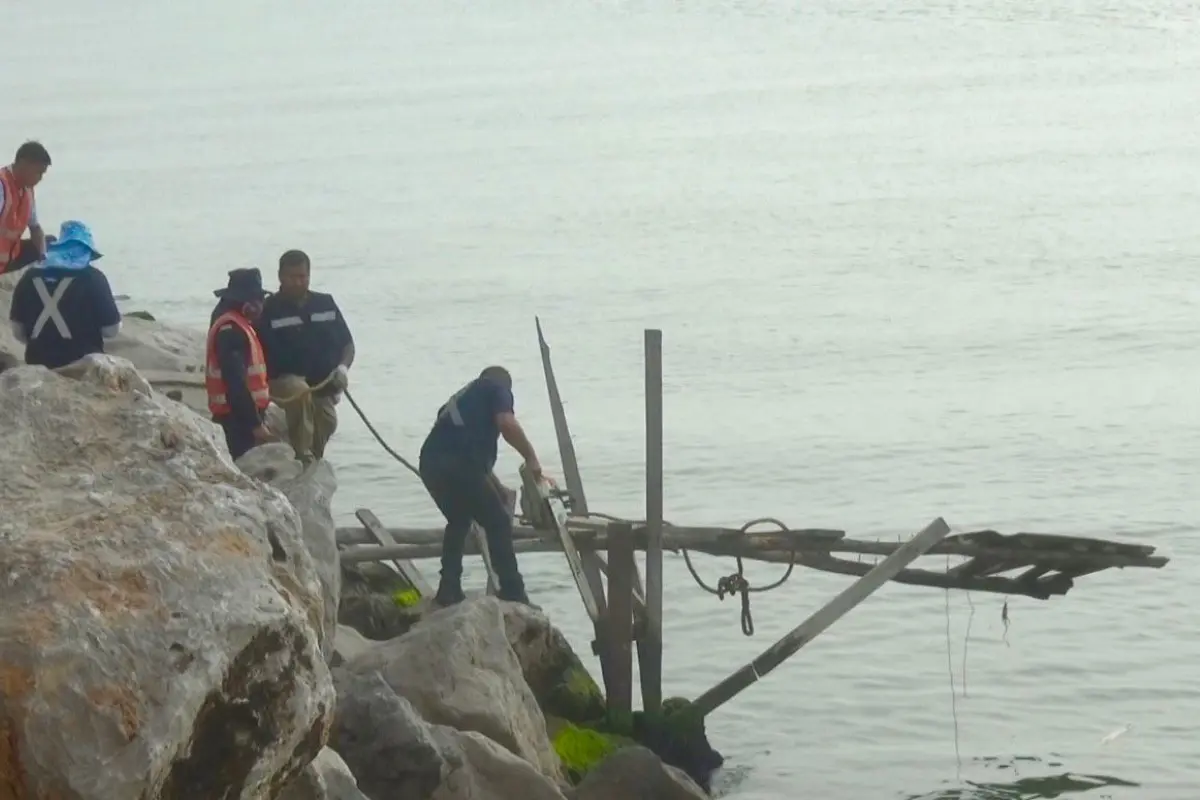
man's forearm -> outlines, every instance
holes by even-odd
[[[511,426],[507,426],[502,432],[506,442],[516,450],[526,462],[532,465],[540,464],[535,451],[519,422],[515,422]]]
[[[44,230],[38,225],[31,225],[29,229],[31,241],[40,257],[45,257],[46,253],[46,244]]]

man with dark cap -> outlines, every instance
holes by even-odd
[[[261,315],[265,294],[259,269],[230,270],[227,287],[213,292],[220,299],[214,310],[206,347],[206,387],[209,409],[215,422],[223,428],[230,455],[235,460],[258,444],[268,441],[269,435],[263,423],[263,415],[270,402],[265,355],[253,323]]]
[[[515,416],[511,376],[504,367],[490,366],[443,403],[419,454],[419,472],[426,489],[445,518],[441,578],[434,603],[445,607],[465,600],[461,579],[465,542],[473,522],[478,522],[485,532],[489,552],[499,583],[498,599],[529,604],[512,542],[512,518],[492,471],[497,458],[498,441],[501,436],[521,455],[536,482],[545,478],[535,451]]]

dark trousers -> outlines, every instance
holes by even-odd
[[[257,424],[249,425],[231,416],[218,417],[214,416],[213,421],[220,425],[223,429],[227,446],[231,456],[235,461],[257,444],[253,431]]]
[[[3,274],[10,274],[18,271],[31,264],[40,260],[40,254],[34,246],[32,240],[26,239],[20,242],[20,247],[18,253],[8,264],[3,270]]]
[[[499,582],[499,596],[503,599],[518,599],[524,596],[524,586],[513,547],[512,517],[488,471],[454,458],[434,457],[420,459],[419,469],[423,483],[447,522],[443,540],[441,575],[443,582],[452,586],[460,586],[466,540],[473,522],[477,522],[484,530],[492,564]]]

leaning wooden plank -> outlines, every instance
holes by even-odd
[[[939,517],[923,530],[878,564],[865,576],[856,581],[836,596],[828,603],[752,661],[706,692],[694,701],[693,707],[701,716],[706,716],[776,668],[885,584],[905,567],[950,533],[950,527]]]
[[[393,562],[400,574],[422,598],[432,598],[434,594],[433,589],[424,578],[418,568],[408,560],[395,559]],[[356,511],[356,516],[372,539],[381,546],[389,543],[390,537],[374,513],[368,509],[363,508]]]
[[[588,507],[574,446],[552,364],[549,347],[545,339],[539,319],[534,317],[540,352],[556,436],[556,440],[568,493],[571,498],[571,514],[587,516]],[[596,601],[598,614],[604,615],[606,607],[605,592],[602,579],[599,555],[593,552],[581,553],[580,562],[584,576]]]
[[[567,513],[560,500],[551,498],[543,482],[536,482],[524,464],[519,468],[525,492],[532,498],[537,497],[552,520],[559,543],[563,551],[589,617],[594,625],[600,621],[600,604],[584,573],[579,554],[576,548],[566,525]]]

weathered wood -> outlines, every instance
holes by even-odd
[[[606,694],[609,711],[622,714],[631,714],[633,687],[632,658],[633,609],[632,594],[636,567],[631,526],[625,523],[614,523],[609,527],[608,546],[608,605],[604,623],[604,635],[601,641],[609,667],[606,677]]]
[[[567,513],[560,500],[551,497],[544,484],[535,480],[523,463],[519,469],[525,491],[532,497],[537,497],[552,517],[558,542],[565,556],[589,617],[594,625],[600,618],[600,606],[599,599],[585,575],[578,551],[566,526]]]
[[[662,704],[663,640],[662,632],[663,594],[663,515],[664,511],[662,331],[649,329],[644,332],[646,443],[646,595],[645,626],[639,638],[638,652],[644,710],[651,713],[657,712]]]
[[[705,717],[769,673],[849,612],[900,572],[904,567],[924,554],[935,544],[949,535],[950,529],[940,517],[874,567],[870,572],[849,586],[811,616],[752,661],[694,700],[693,708]]]
[[[553,368],[549,347],[543,333],[539,318],[534,317],[544,374],[564,479],[571,502],[571,514],[586,515],[588,511],[587,501],[583,486],[575,449]],[[597,615],[604,615],[606,605],[604,584],[601,576],[603,564],[600,554],[593,549],[580,553],[580,565],[597,607]],[[597,629],[593,649],[601,635]]]
[[[392,562],[400,574],[422,598],[432,598],[434,594],[433,589],[424,578],[420,571],[410,560],[393,558]],[[371,539],[380,545],[385,545],[390,536],[384,528],[374,513],[368,509],[363,508],[356,510],[356,516]]]
[[[1056,535],[1021,533],[1007,536],[997,534],[979,539],[977,534],[961,534],[948,537],[931,550],[928,555],[949,555],[992,560],[1021,560],[1026,564],[1063,565],[1090,564],[1098,566],[1159,568],[1170,562],[1168,558],[1154,555],[1155,547]],[[786,531],[748,532],[722,527],[664,526],[663,541],[665,550],[691,549],[723,555],[728,548],[738,548],[744,555],[754,550],[771,555],[763,560],[776,561],[788,558],[788,552],[846,553],[869,555],[887,555],[897,550],[898,542],[866,541],[846,538],[843,531],[823,529],[794,529]],[[605,547],[604,532],[608,521],[572,519],[568,520],[578,549]],[[391,528],[387,531],[394,541],[416,544],[440,543],[442,530],[433,528]],[[338,545],[367,544],[374,541],[359,528],[337,528]],[[541,539],[545,533],[526,526],[515,526],[514,539]],[[645,550],[647,526],[634,522],[635,547]]]

